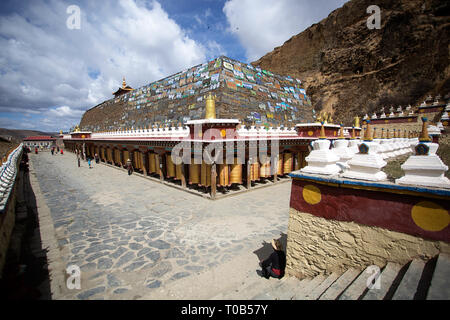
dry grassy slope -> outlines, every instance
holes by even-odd
[[[317,110],[323,109],[334,112],[334,119],[350,125],[353,115],[369,113],[380,108],[381,106],[418,103],[428,94],[447,96],[450,91],[449,41],[450,37],[450,2],[437,0],[381,0],[376,3],[382,9],[380,30],[368,30],[366,23],[369,16],[366,12],[367,7],[373,4],[373,0],[353,0],[333,12],[325,19],[302,32],[253,63],[273,72],[292,75],[303,80],[308,93]]]

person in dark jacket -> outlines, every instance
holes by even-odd
[[[133,168],[132,163],[130,159],[128,159],[126,163],[127,168],[128,172],[128,175],[131,175],[133,172]]]
[[[283,250],[282,242],[278,239],[273,239],[271,243],[274,251],[269,257],[269,258],[261,262],[262,271],[260,271],[260,275],[268,279],[272,276],[272,277],[280,279],[284,276],[284,274],[286,263],[286,256]]]

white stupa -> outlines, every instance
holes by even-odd
[[[321,133],[320,138],[312,143],[313,149],[309,155],[309,156],[304,159],[307,161],[308,165],[300,170],[301,172],[308,173],[317,174],[332,175],[337,174],[341,171],[340,167],[336,163],[341,159],[334,152],[330,150],[330,140],[326,139],[324,127],[324,122],[322,122]]]
[[[436,154],[439,145],[435,143],[432,143],[432,139],[428,136],[427,119],[422,117],[423,124],[422,131],[419,141],[415,148],[415,154],[409,157],[408,159],[401,167],[406,174],[395,182],[402,185],[410,185],[430,187],[449,188],[450,190],[450,180],[444,176],[444,175],[448,168]]]
[[[372,132],[370,126],[370,121],[367,121],[367,128],[365,134],[364,140],[359,147],[359,153],[355,154],[353,158],[347,163],[350,168],[342,174],[342,177],[347,178],[364,180],[375,181],[387,180],[387,175],[380,170],[387,164],[378,152],[379,148],[379,144],[373,141]]]

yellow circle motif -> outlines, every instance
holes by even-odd
[[[82,135],[81,138],[84,139],[85,137],[85,135]]]
[[[389,120],[385,120],[385,123],[389,123]]]
[[[313,135],[313,131],[308,131],[308,135],[311,136]]]
[[[225,138],[226,134],[226,130],[224,129],[223,128],[220,132],[222,137]]]
[[[422,229],[428,231],[440,231],[446,228],[450,222],[450,216],[446,210],[437,204],[427,201],[423,201],[418,203],[412,208],[411,213],[414,223]]]
[[[303,197],[305,201],[309,204],[314,205],[320,203],[321,199],[321,194],[320,189],[313,185],[306,185],[303,189]]]
[[[444,121],[443,124],[444,126],[448,126],[448,122],[446,121]]]

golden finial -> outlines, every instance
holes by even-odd
[[[325,122],[323,120],[321,123],[321,129],[319,139],[325,139],[327,138],[325,134],[325,130],[324,126]]]
[[[377,132],[377,128],[375,126],[373,129],[373,139],[378,139],[376,132]]]
[[[342,123],[341,122],[341,127],[339,139],[345,139],[344,132],[344,127]]]
[[[385,135],[385,129],[383,128],[381,128],[382,132],[381,139],[385,139],[386,138]]]
[[[208,119],[216,119],[215,105],[216,95],[212,95],[211,91],[208,95],[209,96],[205,96],[206,102],[206,107],[205,118]]]
[[[355,128],[353,125],[352,130],[352,134],[351,139],[354,140],[356,139]]]
[[[125,78],[124,76],[123,79],[122,88],[125,88],[126,87],[126,83]]]
[[[367,122],[367,128],[365,132],[364,141],[372,141],[373,139],[372,132],[370,126],[370,120],[365,121]]]
[[[422,130],[419,138],[419,142],[428,142],[432,141],[428,133],[427,124],[428,119],[426,117],[422,117],[423,124],[422,126]]]
[[[355,123],[354,126],[356,127],[360,127],[360,119],[357,115],[354,119]]]

